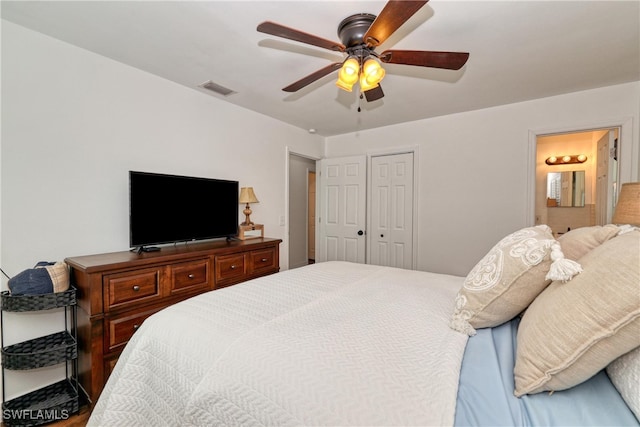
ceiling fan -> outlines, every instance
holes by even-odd
[[[385,96],[379,83],[386,74],[379,61],[385,63],[458,70],[467,62],[470,53],[408,50],[386,50],[381,53],[374,51],[380,45],[420,9],[428,0],[413,1],[409,0],[389,0],[377,17],[368,13],[354,14],[344,19],[338,26],[338,35],[342,43],[332,41],[269,21],[258,24],[257,31],[331,50],[346,53],[347,57],[343,62],[333,63],[283,88],[287,92],[295,92],[336,70],[340,70],[336,84],[340,88],[350,92],[356,83],[360,83],[360,89],[369,103]]]

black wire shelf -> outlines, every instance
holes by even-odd
[[[6,347],[2,349],[2,363],[4,368],[12,370],[25,370],[55,365],[70,360],[77,358],[77,351],[76,340],[66,331],[62,331],[38,338],[26,341]]]
[[[6,426],[34,426],[52,422],[69,418],[73,414],[78,412],[79,408],[78,389],[68,380],[66,379],[26,394],[3,403],[3,421]]]

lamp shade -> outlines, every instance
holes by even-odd
[[[375,59],[369,58],[364,63],[360,79],[361,89],[365,91],[378,86],[378,85],[385,75],[385,71]]]
[[[254,192],[253,187],[242,187],[240,192],[239,203],[259,203],[259,202]]]
[[[622,185],[619,197],[612,220],[614,224],[629,224],[637,226],[640,226],[640,182],[633,183],[626,183]]]
[[[358,81],[358,79],[360,68],[358,60],[350,56],[344,63],[338,74],[338,79],[336,82],[336,86],[346,91],[351,92],[354,84]]]

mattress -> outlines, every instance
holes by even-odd
[[[461,277],[342,262],[327,262],[287,271],[198,296],[165,309],[146,320],[124,350],[90,418],[89,425],[400,425],[453,425],[459,376],[467,336],[451,330],[448,326],[456,294],[463,282]]]

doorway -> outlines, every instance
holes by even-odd
[[[538,135],[536,139],[535,204],[535,224],[548,224],[556,237],[572,229],[610,223],[616,200],[619,183],[620,127],[605,128],[545,135]]]
[[[288,237],[289,247],[289,269],[301,267],[315,261],[315,251],[309,248],[315,246],[315,178],[316,164],[315,160],[291,153],[289,153],[289,176],[288,180],[289,194],[288,213],[289,233]]]
[[[308,263],[310,264],[315,263],[315,253],[316,231],[316,171],[308,171],[308,192],[307,190],[308,197],[308,222],[307,220],[308,228],[308,236],[307,240],[308,254]]]

